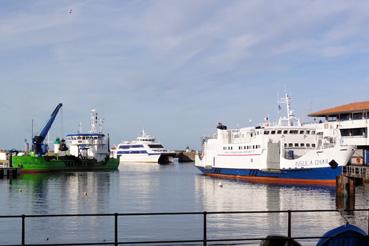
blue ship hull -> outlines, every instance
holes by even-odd
[[[334,168],[329,167],[323,168],[290,169],[280,170],[271,170],[245,169],[219,168],[212,168],[208,169],[203,167],[198,167],[205,175],[218,177],[223,178],[230,178],[241,179],[253,182],[276,183],[283,183],[306,184],[321,184],[334,185],[336,181],[337,176],[341,175],[342,171],[342,166]]]

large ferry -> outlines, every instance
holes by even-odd
[[[109,144],[109,139],[102,132],[102,128],[96,129],[100,121],[95,110],[91,110],[91,130],[87,133],[82,133],[70,134],[66,136],[66,140],[56,139],[54,146],[54,152],[48,151],[48,145],[43,143],[52,124],[56,117],[59,110],[62,106],[60,103],[53,112],[48,122],[38,135],[33,138],[33,144],[32,151],[23,155],[19,155],[12,157],[12,166],[22,168],[22,173],[61,171],[85,171],[108,170],[114,170],[118,168],[119,160],[110,157]]]
[[[170,151],[164,148],[164,146],[158,142],[156,142],[155,137],[149,135],[143,130],[140,136],[134,140],[130,141],[125,141],[119,144],[116,148],[112,150],[114,157],[119,158],[123,162],[150,162],[162,164],[166,164],[171,163],[176,155],[175,151]]]
[[[258,182],[281,183],[310,184],[334,184],[336,177],[342,173],[342,166],[347,164],[355,150],[355,146],[341,146],[338,135],[325,136],[318,128],[301,124],[300,120],[296,118],[292,109],[290,97],[287,95],[280,101],[286,105],[287,116],[279,119],[277,123],[272,124],[267,117],[264,122],[258,126],[235,129],[229,129],[220,122],[217,127],[217,132],[211,137],[204,138],[201,153],[196,155],[195,164],[205,175],[228,178],[235,178]]]

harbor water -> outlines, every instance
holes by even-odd
[[[191,164],[179,164],[163,165],[143,163],[122,163],[116,172],[73,172],[46,174],[25,174],[13,180],[0,179],[0,215],[69,214],[118,213],[185,212],[210,211],[247,211],[335,209],[335,187],[257,184],[234,180],[218,179],[204,176]],[[47,217],[45,218],[27,218],[26,227],[26,244],[108,242],[114,239],[114,219],[110,217]],[[172,216],[132,216],[119,218],[119,241],[182,240],[200,240],[203,235],[203,219],[201,215],[174,215]],[[208,216],[208,224],[207,235],[208,239],[251,238],[260,238],[272,234],[287,235],[287,214],[217,214]],[[327,230],[341,225],[348,221],[366,230],[368,226],[368,216],[365,211],[343,216],[336,212],[325,213],[299,213],[292,216],[292,237],[313,236],[322,236]],[[21,244],[21,219],[3,218],[0,221],[0,245]],[[369,190],[365,185],[356,189],[356,208],[368,208]],[[259,245],[260,241],[249,241],[242,244]],[[302,243],[305,245],[314,245],[315,239]]]

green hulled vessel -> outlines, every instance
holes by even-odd
[[[119,165],[119,160],[115,158],[107,158],[104,160],[99,162],[95,159],[80,158],[73,156],[43,156],[25,155],[23,156],[14,156],[12,159],[12,166],[21,168],[23,173],[39,173],[44,172],[67,171],[104,171],[117,170]]]
[[[54,151],[49,151],[47,145],[43,143],[44,140],[52,124],[56,117],[59,110],[63,104],[59,104],[52,113],[49,120],[39,134],[32,139],[33,143],[32,147],[32,151],[23,155],[17,155],[12,157],[12,166],[21,168],[23,173],[44,172],[69,171],[106,171],[118,169],[119,163],[119,159],[110,157],[109,137],[107,140],[105,136],[102,132],[102,122],[99,118],[95,110],[91,110],[91,130],[87,133],[70,134],[66,136],[66,140],[57,138],[54,144]]]

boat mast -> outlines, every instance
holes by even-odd
[[[92,109],[91,112],[90,121],[91,119],[91,124],[90,133],[97,133],[98,118],[97,113],[95,109]]]

